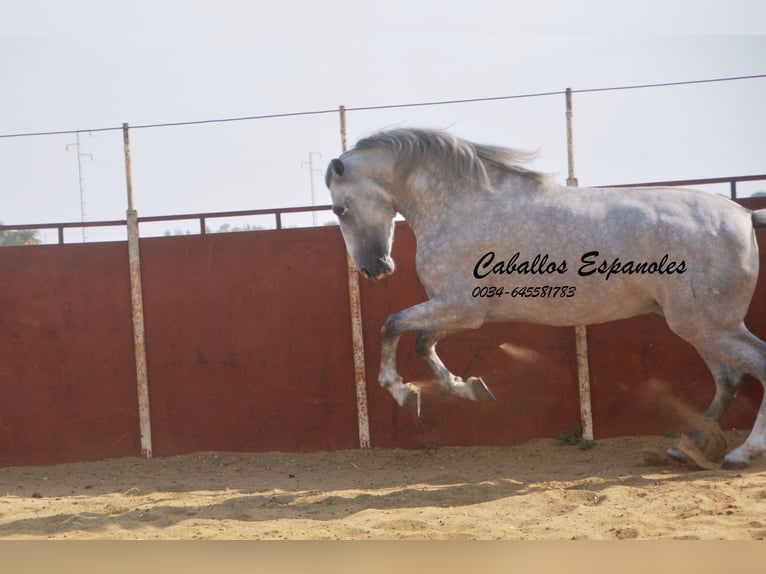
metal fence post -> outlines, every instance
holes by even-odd
[[[362,319],[358,275],[348,251],[346,255],[352,334],[352,339],[357,407],[360,448],[365,449],[371,447],[369,428],[368,403],[366,389],[366,371],[364,349]],[[345,106],[339,106],[341,146],[343,152],[348,150]]]
[[[136,368],[141,455],[146,458],[152,458],[152,445],[151,426],[146,357],[143,302],[139,247],[139,233],[137,212],[134,208],[132,181],[132,173],[129,140],[129,130],[128,123],[123,123],[123,132],[128,205],[127,216],[128,248],[132,317],[134,336],[134,348]]]
[[[586,325],[576,325],[575,330],[576,354],[581,422],[582,430],[582,437],[587,440],[593,440],[594,438],[588,354],[587,333]],[[575,176],[574,163],[572,93],[571,88],[566,88],[566,116],[568,171],[567,186],[578,187],[578,181]]]

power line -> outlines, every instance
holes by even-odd
[[[256,120],[313,115],[337,113],[337,109],[332,109],[328,110],[324,110],[284,113],[251,116],[247,116],[201,120],[132,125],[130,127],[131,130],[170,127],[188,126],[221,123]],[[66,130],[39,132],[33,132],[9,134],[0,134],[0,138],[32,137],[39,136],[67,135],[85,132],[95,132],[122,131],[122,126],[94,128],[76,130]]]
[[[432,101],[368,106],[346,107],[346,111],[366,111],[461,104],[552,96],[566,94],[565,90],[530,93],[502,96]],[[200,120],[131,125],[130,129],[150,129],[248,121],[329,114],[338,113],[338,108],[330,109],[235,117]],[[571,93],[590,93],[668,87],[736,81],[766,78],[766,74],[671,82],[593,88],[571,89]],[[5,134],[0,134],[0,139],[11,138],[64,135],[86,132],[102,132],[122,130],[122,126],[98,128]]]
[[[753,79],[766,78],[766,74],[755,75],[732,77],[718,78],[712,79],[671,82],[633,85],[614,87],[579,89],[573,89],[572,93],[588,93],[608,91],[613,91],[650,88],[665,87],[711,83],[734,81]]]

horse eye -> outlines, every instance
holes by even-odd
[[[345,206],[333,206],[332,210],[333,212],[336,216],[340,217],[346,214],[348,210]]]

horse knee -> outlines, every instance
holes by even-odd
[[[394,337],[398,337],[408,330],[403,326],[402,312],[398,312],[388,317],[381,330],[381,338],[385,340]]]

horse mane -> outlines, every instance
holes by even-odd
[[[468,179],[488,190],[492,189],[488,168],[494,168],[504,173],[520,176],[541,184],[547,179],[547,175],[527,168],[522,165],[532,161],[537,154],[497,146],[477,144],[439,130],[406,128],[382,131],[358,141],[354,149],[361,150],[384,148],[393,154],[401,172],[406,175],[419,162],[430,157],[435,157],[443,161],[445,168],[453,170],[458,177]]]

